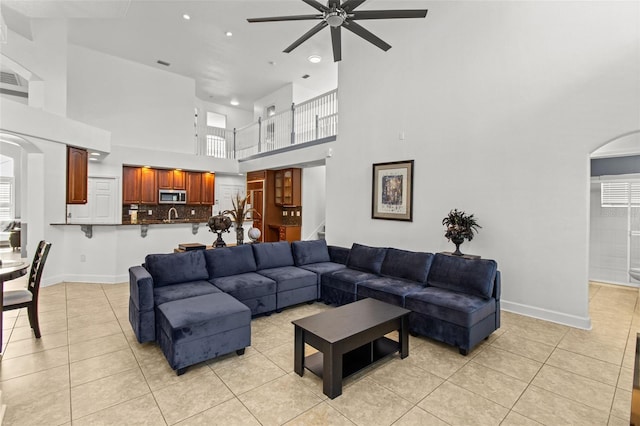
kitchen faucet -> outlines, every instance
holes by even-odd
[[[178,214],[176,209],[175,207],[171,207],[168,212],[168,220],[170,223],[171,219],[171,212],[173,211],[175,214],[175,219],[179,218],[178,217]]]

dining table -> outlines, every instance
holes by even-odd
[[[4,306],[4,282],[18,278],[25,275],[29,267],[29,263],[27,262],[16,260],[1,260],[0,267],[0,306]],[[3,321],[3,315],[0,315],[0,354],[2,351],[2,345],[3,341],[2,337]]]

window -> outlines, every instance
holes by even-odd
[[[601,207],[617,207],[640,206],[640,182],[601,182]]]
[[[216,127],[226,129],[226,117],[225,115],[213,112],[207,112],[207,126],[212,127]]]
[[[12,177],[0,177],[0,220],[10,220],[14,219],[14,185]]]

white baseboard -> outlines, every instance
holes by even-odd
[[[591,329],[591,321],[590,317],[580,317],[564,313],[541,308],[508,301],[501,299],[500,304],[502,310],[535,318],[560,324],[582,329],[589,330]]]
[[[94,275],[72,274],[65,275],[60,275],[51,277],[43,278],[40,286],[45,287],[57,284],[63,282],[79,282],[86,283],[109,284],[116,284],[129,281],[129,277],[128,274],[116,275]]]

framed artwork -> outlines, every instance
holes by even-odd
[[[412,221],[413,203],[413,172],[414,160],[402,161],[373,164],[372,195],[372,218],[393,220]]]

